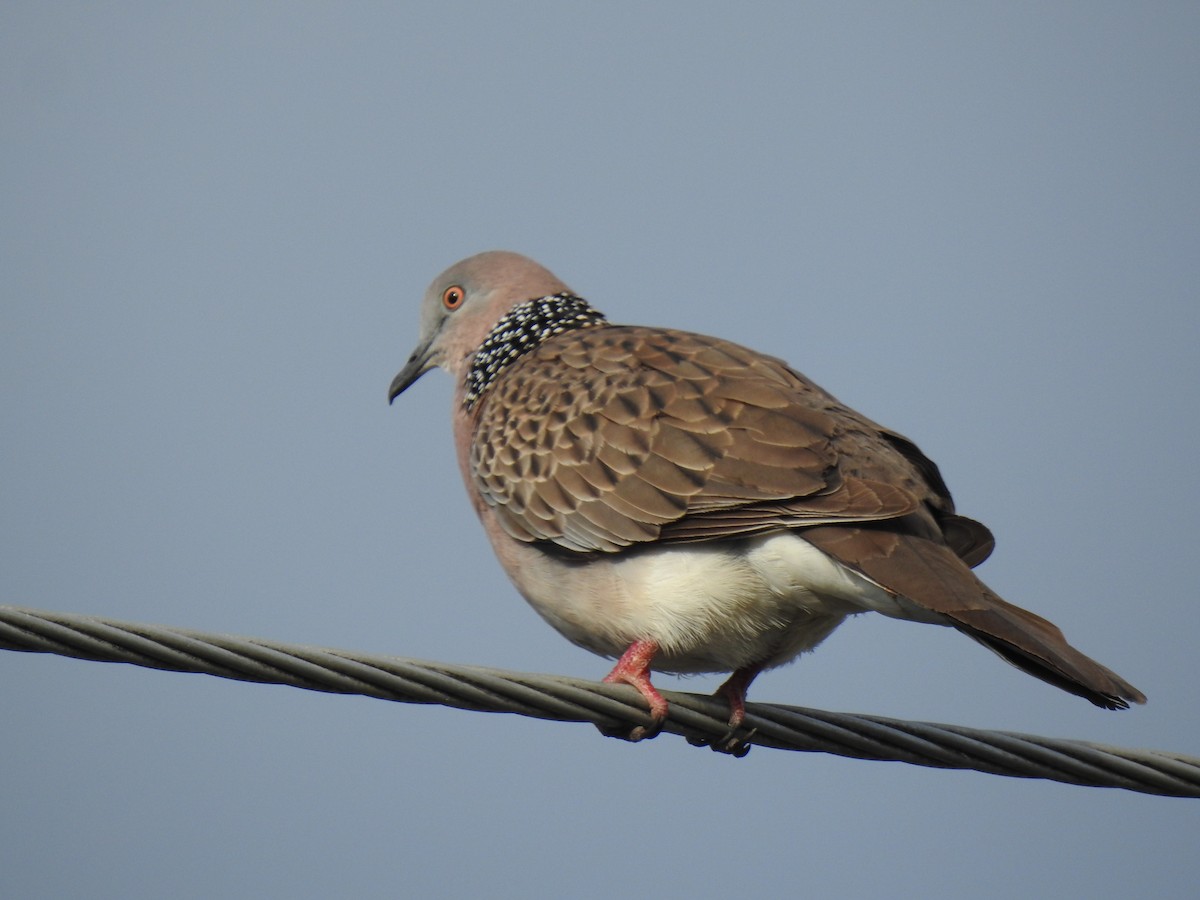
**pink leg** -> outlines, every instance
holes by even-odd
[[[761,670],[761,666],[751,665],[737,670],[718,688],[714,695],[725,698],[729,704],[730,714],[728,722],[729,729],[724,736],[716,740],[689,737],[688,742],[695,746],[707,746],[715,751],[743,758],[750,750],[749,737],[754,731],[743,737],[738,737],[737,732],[745,717],[745,700],[747,691],[751,683]]]
[[[656,641],[648,640],[640,640],[632,643],[620,658],[611,672],[602,680],[606,683],[624,683],[635,687],[647,701],[651,716],[659,723],[666,718],[668,711],[668,703],[652,685],[649,673],[650,664],[660,648]]]
[[[751,665],[737,670],[717,689],[716,694],[726,698],[730,707],[730,715],[729,724],[731,732],[737,729],[745,718],[745,699],[749,686],[761,670],[761,666]]]

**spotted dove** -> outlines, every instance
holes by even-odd
[[[1122,678],[1070,646],[1053,623],[1002,600],[970,571],[990,554],[994,542],[986,526],[958,514],[937,466],[911,441],[856,412],[781,361],[718,338],[668,329],[614,325],[545,268],[512,252],[486,252],[461,261],[437,277],[423,298],[419,344],[389,388],[390,401],[435,366],[454,377],[453,428],[458,461],[469,495],[499,560],[521,594],[561,634],[583,648],[618,661],[605,681],[629,683],[643,695],[657,724],[667,716],[668,704],[651,683],[650,670],[674,673],[731,672],[719,692],[729,702],[731,730],[743,721],[745,692],[756,675],[815,647],[849,615],[872,610],[900,619],[952,626],[1025,671],[1106,709],[1121,709],[1146,697]]]

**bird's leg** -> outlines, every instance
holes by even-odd
[[[718,688],[714,695],[725,698],[730,707],[729,730],[722,737],[714,741],[699,739],[688,739],[695,746],[708,746],[715,751],[729,754],[738,757],[743,757],[749,752],[750,746],[744,738],[740,739],[735,734],[745,718],[745,699],[749,686],[762,669],[761,665],[752,664],[737,670]]]
[[[632,643],[618,661],[611,672],[602,680],[606,683],[622,683],[630,685],[637,689],[647,701],[650,714],[655,721],[649,729],[639,725],[627,734],[603,731],[611,736],[620,736],[632,741],[636,741],[656,736],[668,712],[668,703],[652,685],[649,673],[650,665],[659,649],[658,643],[652,640],[639,640]]]
[[[741,724],[745,716],[745,701],[749,686],[762,669],[761,665],[752,664],[737,670],[718,688],[714,695],[724,697],[729,704],[730,710],[729,726],[731,735]]]

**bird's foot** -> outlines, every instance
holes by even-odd
[[[658,721],[648,726],[636,726],[631,729],[626,725],[621,725],[609,727],[596,724],[597,728],[603,736],[615,738],[634,743],[655,738],[661,733],[663,722]]]
[[[714,696],[725,698],[729,705],[730,713],[728,721],[729,729],[722,737],[712,741],[700,738],[689,738],[689,743],[695,746],[707,746],[715,752],[725,753],[738,758],[744,757],[750,749],[749,739],[756,733],[757,729],[752,729],[743,736],[738,737],[738,730],[745,718],[745,697],[750,684],[760,671],[759,666],[748,666],[734,672],[715,692]]]
[[[655,738],[660,733],[668,712],[669,704],[651,683],[649,672],[650,665],[659,648],[656,642],[647,640],[632,643],[609,674],[602,680],[606,683],[622,683],[630,685],[637,689],[647,701],[652,722],[649,726],[637,726],[629,731],[623,725],[611,728],[596,726],[605,736],[616,737],[633,742]]]
[[[697,747],[709,747],[712,751],[729,755],[738,758],[744,757],[750,752],[751,746],[750,740],[757,731],[756,727],[739,736],[737,729],[730,729],[720,738],[713,740],[688,737],[688,743]]]

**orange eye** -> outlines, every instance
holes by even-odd
[[[464,290],[461,286],[455,285],[446,289],[442,296],[442,301],[445,308],[452,311],[458,309],[462,304],[465,298],[465,294]]]

